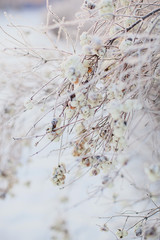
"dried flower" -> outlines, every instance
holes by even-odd
[[[53,183],[59,186],[59,185],[63,185],[65,182],[65,178],[66,178],[65,174],[66,172],[66,168],[64,164],[60,164],[60,165],[57,166],[59,167],[54,168],[53,172],[53,176],[52,179]]]

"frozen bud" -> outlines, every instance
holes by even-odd
[[[68,107],[67,106],[64,112],[67,119],[68,119],[72,118],[75,113],[75,110]]]
[[[123,52],[127,52],[130,46],[132,46],[133,42],[132,43],[132,39],[129,38],[127,39],[122,40],[122,41],[119,46],[119,49]]]
[[[121,239],[127,236],[128,234],[128,232],[126,230],[118,229],[117,234],[116,232],[117,237]]]
[[[160,164],[153,164],[147,168],[145,168],[145,172],[150,180],[154,182],[155,181],[156,181],[160,180]]]
[[[27,99],[24,103],[24,107],[28,110],[32,109],[34,106],[33,100],[29,99]]]
[[[80,37],[80,42],[81,46],[88,45],[91,43],[91,37],[87,32],[83,32]]]

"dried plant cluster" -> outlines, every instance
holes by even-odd
[[[56,58],[48,57],[47,49],[27,49],[27,55],[39,57],[40,63],[39,68],[44,67],[46,73],[50,72],[52,76],[42,81],[41,86],[25,103],[25,111],[37,107],[46,112],[34,124],[23,139],[36,139],[36,146],[41,144],[42,148],[35,153],[36,155],[45,149],[52,147],[50,154],[54,151],[54,143],[59,141],[59,158],[53,172],[52,181],[59,186],[71,183],[66,180],[73,172],[68,170],[68,163],[60,160],[63,153],[68,149],[72,149],[73,160],[76,164],[77,169],[88,172],[93,176],[99,175],[103,178],[97,191],[101,192],[110,187],[120,178],[125,178],[123,170],[132,163],[132,154],[141,145],[145,138],[146,144],[140,154],[149,147],[151,153],[151,159],[144,161],[145,168],[141,173],[147,175],[149,180],[157,186],[160,179],[159,149],[158,149],[160,97],[159,93],[160,87],[160,7],[159,1],[109,0],[91,1],[85,0],[81,10],[77,13],[75,21],[66,21],[61,19],[52,12],[52,8],[48,6],[49,14],[53,16],[55,22],[42,28],[42,32],[52,42],[52,30],[58,29],[57,41],[61,38],[61,33],[65,34],[68,50],[63,50],[54,40],[52,50],[56,52]],[[160,233],[160,209],[158,201],[160,193],[149,188],[144,190],[148,195],[144,197],[144,191],[135,184],[135,190],[143,192],[138,202],[150,201],[153,207],[131,214],[123,213],[119,216],[113,216],[101,227],[101,231],[112,232],[107,223],[122,216],[125,221],[124,226],[113,233],[114,239],[121,239],[134,234],[134,239],[159,239]],[[73,40],[67,30],[67,26],[77,26],[76,38]],[[135,140],[134,129],[138,127],[141,134]],[[127,151],[132,147],[131,140],[136,142],[132,151]],[[44,118],[48,115],[50,119],[49,123]],[[88,26],[88,30],[82,31],[84,27]],[[93,183],[97,179],[93,177]]]

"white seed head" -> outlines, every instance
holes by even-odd
[[[80,37],[80,42],[81,46],[88,45],[91,43],[91,37],[87,32],[83,32]]]
[[[81,77],[87,72],[87,68],[85,68],[81,61],[81,58],[80,57],[76,55],[71,55],[73,56],[70,56],[66,59],[64,61],[61,66],[63,73],[64,71],[64,76],[67,78],[73,83],[77,82],[77,79]]]
[[[127,236],[128,234],[128,232],[126,230],[118,229],[117,234],[116,232],[117,237],[121,239]]]

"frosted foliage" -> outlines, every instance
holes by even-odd
[[[90,182],[91,189],[87,190],[91,196],[103,202],[104,208],[103,217],[98,217],[96,227],[100,229],[101,235],[105,234],[105,239],[158,239],[160,235],[160,221],[159,217],[160,209],[160,194],[159,190],[160,170],[159,158],[160,154],[158,144],[159,139],[160,87],[160,6],[159,2],[143,1],[104,0],[88,1],[83,2],[79,12],[75,14],[75,19],[71,21],[60,18],[54,13],[52,6],[48,6],[49,11],[48,15],[54,19],[50,25],[42,25],[37,29],[29,28],[31,36],[37,30],[45,39],[45,46],[38,45],[31,41],[23,28],[14,29],[21,32],[21,48],[13,46],[18,44],[12,36],[3,31],[6,37],[13,41],[9,49],[5,45],[5,51],[16,58],[21,56],[24,61],[18,72],[12,71],[3,82],[3,89],[11,88],[13,93],[1,109],[1,124],[2,130],[0,142],[1,152],[0,159],[0,177],[3,181],[3,188],[0,184],[1,197],[5,197],[7,193],[16,181],[16,167],[24,146],[32,145],[35,151],[32,155],[44,154],[53,158],[56,150],[58,158],[54,160],[53,169],[49,169],[54,188],[64,189],[75,184],[85,178],[86,182]],[[56,222],[52,229],[55,233],[54,239],[71,239],[65,220],[61,220]],[[111,217],[105,212],[106,198],[110,205]],[[72,35],[67,31],[73,27],[77,29],[76,36]],[[9,142],[7,149],[3,147]],[[14,134],[14,141],[10,140]]]

